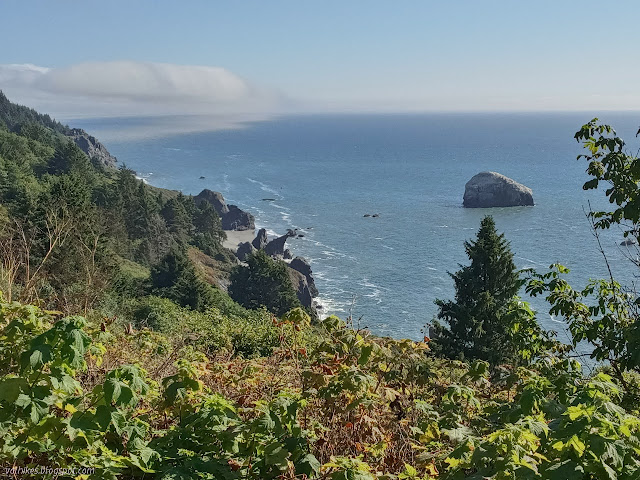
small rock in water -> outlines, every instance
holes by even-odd
[[[275,201],[275,199],[273,198],[263,198],[262,201]]]
[[[303,234],[299,234],[298,233],[297,238],[303,238],[306,236]]]
[[[364,214],[363,217],[371,217],[371,214]]]
[[[205,179],[205,176],[201,176],[198,178],[202,179]]]

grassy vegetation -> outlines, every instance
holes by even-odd
[[[95,468],[90,478],[329,478],[334,479],[423,478],[631,478],[638,473],[640,420],[635,399],[604,372],[584,378],[578,363],[551,352],[526,368],[503,366],[492,374],[487,362],[464,363],[431,356],[427,343],[375,337],[366,331],[357,331],[333,316],[313,326],[300,308],[278,319],[266,314],[243,326],[213,310],[201,314],[180,308],[165,299],[149,297],[138,307],[136,327],[106,318],[91,321],[44,312],[34,306],[0,303],[2,368],[0,372],[0,443],[4,457],[17,466],[48,465]]]

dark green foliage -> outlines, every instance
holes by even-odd
[[[74,172],[85,175],[91,176],[95,175],[94,169],[91,164],[87,156],[71,141],[66,141],[57,147],[52,158],[48,160],[48,173],[55,175],[59,175]]]
[[[141,328],[148,327],[162,333],[181,338],[189,337],[193,345],[208,353],[226,351],[238,356],[251,357],[270,355],[279,343],[278,338],[279,332],[272,322],[271,314],[265,310],[257,311],[249,311],[236,304],[222,292],[215,290],[217,294],[213,305],[204,312],[199,312],[180,306],[168,299],[153,296],[141,298],[133,312],[136,325]]]
[[[188,212],[185,197],[181,195],[179,197],[168,200],[164,205],[160,213],[166,224],[169,231],[179,244],[186,245],[191,235],[193,227],[191,216]]]
[[[492,216],[488,216],[483,219],[475,241],[467,241],[464,245],[471,264],[450,275],[454,281],[456,293],[454,301],[436,300],[436,304],[439,308],[438,319],[446,321],[446,326],[436,321],[434,327],[436,333],[434,340],[435,349],[452,358],[477,359],[486,360],[496,365],[512,358],[514,353],[510,345],[510,339],[506,316],[522,284],[513,261],[513,255],[503,234],[497,234]]]
[[[45,145],[54,146],[59,140],[54,131],[42,124],[36,123],[21,123],[19,135],[34,140]]]
[[[116,259],[118,267],[113,276],[112,285],[112,292],[121,299],[128,298],[137,298],[145,295],[150,279],[150,270],[137,263],[121,258]]]
[[[583,185],[583,190],[597,189],[601,182],[605,182],[608,186],[606,192],[609,202],[616,206],[614,210],[591,212],[590,216],[595,220],[595,227],[599,229],[608,228],[613,225],[629,225],[633,227],[626,230],[625,235],[632,234],[637,238],[640,234],[638,227],[640,223],[640,158],[626,153],[624,149],[625,143],[610,126],[601,124],[596,117],[580,129],[575,135],[575,139],[582,142],[584,147],[590,153],[577,156],[578,160],[584,158],[588,163],[587,172],[592,178]]]
[[[639,312],[640,298],[635,287],[625,288],[616,281],[611,272],[609,278],[590,281],[584,289],[573,289],[563,277],[569,270],[562,265],[554,264],[545,274],[533,274],[527,287],[528,292],[534,295],[544,295],[551,306],[550,313],[563,317],[569,326],[574,346],[581,342],[587,342],[592,346],[591,357],[599,361],[607,362],[620,383],[629,389],[628,372],[640,373],[640,321]],[[588,162],[587,172],[591,178],[583,186],[584,190],[597,189],[603,181],[607,186],[605,194],[613,208],[608,211],[589,212],[596,236],[599,230],[619,226],[623,228],[626,236],[640,237],[640,161],[638,157],[625,152],[625,143],[609,125],[600,124],[596,118],[582,127],[575,135],[576,140],[581,141],[588,153],[577,157]],[[632,397],[637,405],[640,392],[634,388]]]
[[[212,288],[197,275],[195,268],[183,250],[176,248],[171,251],[156,265],[151,270],[152,287],[155,294],[165,297],[183,306],[202,311],[214,303]]]
[[[49,115],[41,114],[30,108],[12,103],[8,99],[0,90],[0,121],[6,125],[11,131],[19,131],[23,125],[29,125],[38,124],[48,128],[56,132],[64,134],[68,134],[70,131],[69,127],[62,124],[52,119]]]
[[[0,119],[9,130],[0,130],[0,204],[8,217],[0,230],[0,240],[6,265],[11,265],[11,274],[2,276],[6,284],[1,285],[12,297],[34,302],[43,301],[67,312],[84,311],[93,305],[112,287],[117,295],[139,292],[139,281],[135,286],[119,273],[118,263],[128,259],[148,268],[156,264],[172,250],[194,245],[223,262],[228,260],[222,247],[224,237],[219,218],[209,205],[197,207],[191,197],[148,187],[124,166],[119,171],[95,167],[84,153],[66,136],[71,132],[68,128],[28,108],[12,104],[0,92]],[[184,278],[184,289],[179,282],[171,291],[182,302],[201,309],[202,291],[187,299],[186,284],[189,280]]]
[[[272,259],[261,250],[247,257],[247,266],[237,266],[231,274],[231,284],[229,288],[229,294],[234,300],[247,308],[254,309],[262,307],[279,316],[300,305],[288,274],[286,264]]]
[[[201,202],[200,205],[195,205],[193,212],[193,226],[195,230],[193,234],[193,245],[200,249],[205,253],[219,260],[224,260],[225,256],[221,249],[222,242],[226,239],[226,235],[222,229],[221,219],[211,204],[207,202]]]

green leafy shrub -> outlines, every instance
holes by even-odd
[[[238,355],[249,357],[260,355],[270,355],[279,341],[279,334],[272,321],[272,316],[266,311],[248,311],[241,309],[242,316],[226,316],[219,309],[211,307],[204,312],[195,311],[180,306],[165,298],[151,296],[141,300],[138,307],[133,311],[137,326],[150,328],[177,338],[190,338],[193,344],[210,353],[225,351]]]

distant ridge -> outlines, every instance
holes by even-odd
[[[10,131],[17,131],[23,125],[29,123],[35,123],[40,124],[66,136],[70,134],[71,128],[53,119],[48,114],[42,114],[31,108],[11,102],[0,89],[0,122],[3,122]]]
[[[15,133],[19,133],[23,126],[35,124],[46,127],[54,132],[70,139],[84,152],[95,165],[107,168],[116,168],[117,160],[115,156],[111,155],[104,145],[95,138],[82,129],[75,128],[73,129],[53,119],[48,114],[42,114],[31,108],[11,102],[0,89],[0,128],[4,124],[7,129]]]

